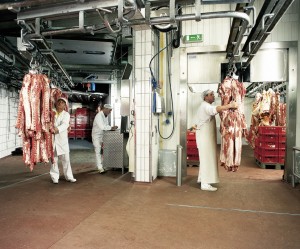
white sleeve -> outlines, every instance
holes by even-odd
[[[208,115],[213,116],[217,114],[218,114],[216,107],[217,106],[213,106],[209,104],[207,105],[205,105],[205,111]]]
[[[98,116],[98,113],[95,118],[95,119],[94,123],[95,121],[97,125],[100,129],[101,130],[111,130],[111,126],[106,123],[104,118],[102,117],[104,117],[100,112]]]

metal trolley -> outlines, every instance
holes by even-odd
[[[292,181],[292,185],[294,188],[296,184],[295,181],[296,183],[296,178],[300,179],[300,159],[299,161],[300,157],[300,147],[293,147],[293,172]],[[299,158],[297,161],[298,156]]]

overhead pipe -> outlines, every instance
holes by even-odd
[[[255,6],[248,6],[244,7],[244,10],[248,11],[249,10],[251,11],[252,9],[252,17],[253,21],[252,25],[249,25],[250,28],[255,26],[256,20],[256,10]]]
[[[73,28],[58,30],[51,31],[47,31],[40,33],[44,36],[48,36],[57,35],[73,33],[89,33],[93,34],[95,32],[93,32],[95,28],[94,26],[87,26],[89,27],[77,28]]]
[[[243,38],[243,34],[244,34],[250,21],[250,17],[245,13],[229,11],[223,11],[219,12],[214,12],[202,13],[201,15],[201,19],[223,18],[239,18],[243,20],[242,28],[240,32],[239,33],[236,43],[233,50],[233,56],[230,60],[234,60],[234,56],[237,52],[240,44]],[[169,17],[155,17],[150,19],[150,25],[163,24],[167,24],[172,22],[173,20]],[[180,22],[182,21],[197,20],[197,17],[198,18],[196,14],[188,14],[184,15],[176,15],[175,20]],[[128,22],[128,25],[132,25],[132,26],[136,25],[145,24],[145,20],[134,20]]]
[[[231,17],[234,18],[239,18],[244,20],[246,24],[249,24],[250,20],[250,18],[247,14],[239,12],[225,11],[221,11],[223,12],[214,12],[202,13],[201,15],[201,19],[223,18]],[[170,21],[172,21],[170,17],[155,17],[150,19],[150,25],[163,24],[167,24],[172,22]],[[188,14],[184,15],[177,15],[175,18],[176,21],[183,21],[196,20],[196,15],[194,14]],[[131,26],[145,24],[145,20],[143,19],[139,19],[135,20],[128,21],[128,25]]]

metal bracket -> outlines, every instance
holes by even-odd
[[[249,55],[256,55],[251,53],[251,48],[252,44],[254,44],[260,42],[256,40],[254,41],[250,41],[249,44]]]
[[[195,0],[195,21],[199,22],[200,20],[201,22],[201,0]]]
[[[247,6],[243,8],[245,9],[244,10],[248,11],[250,8],[250,12],[252,9],[252,16],[253,20],[251,21],[253,21],[252,25],[248,25],[248,28],[251,28],[255,26],[256,22],[256,8],[253,6]]]
[[[171,23],[176,23],[175,11],[176,7],[175,4],[175,0],[170,0],[170,4],[169,6],[170,14],[169,12]]]
[[[266,18],[272,18],[274,15],[274,13],[269,13],[271,14],[267,14],[263,15],[262,22],[262,30],[266,29],[265,28],[265,24]]]

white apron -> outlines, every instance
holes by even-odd
[[[198,182],[210,184],[217,183],[219,182],[219,178],[217,158],[217,148],[216,125],[216,121],[214,116],[212,116],[210,121],[202,125],[196,132],[196,136],[197,146],[199,151],[200,165],[199,164],[200,170],[199,168]]]

